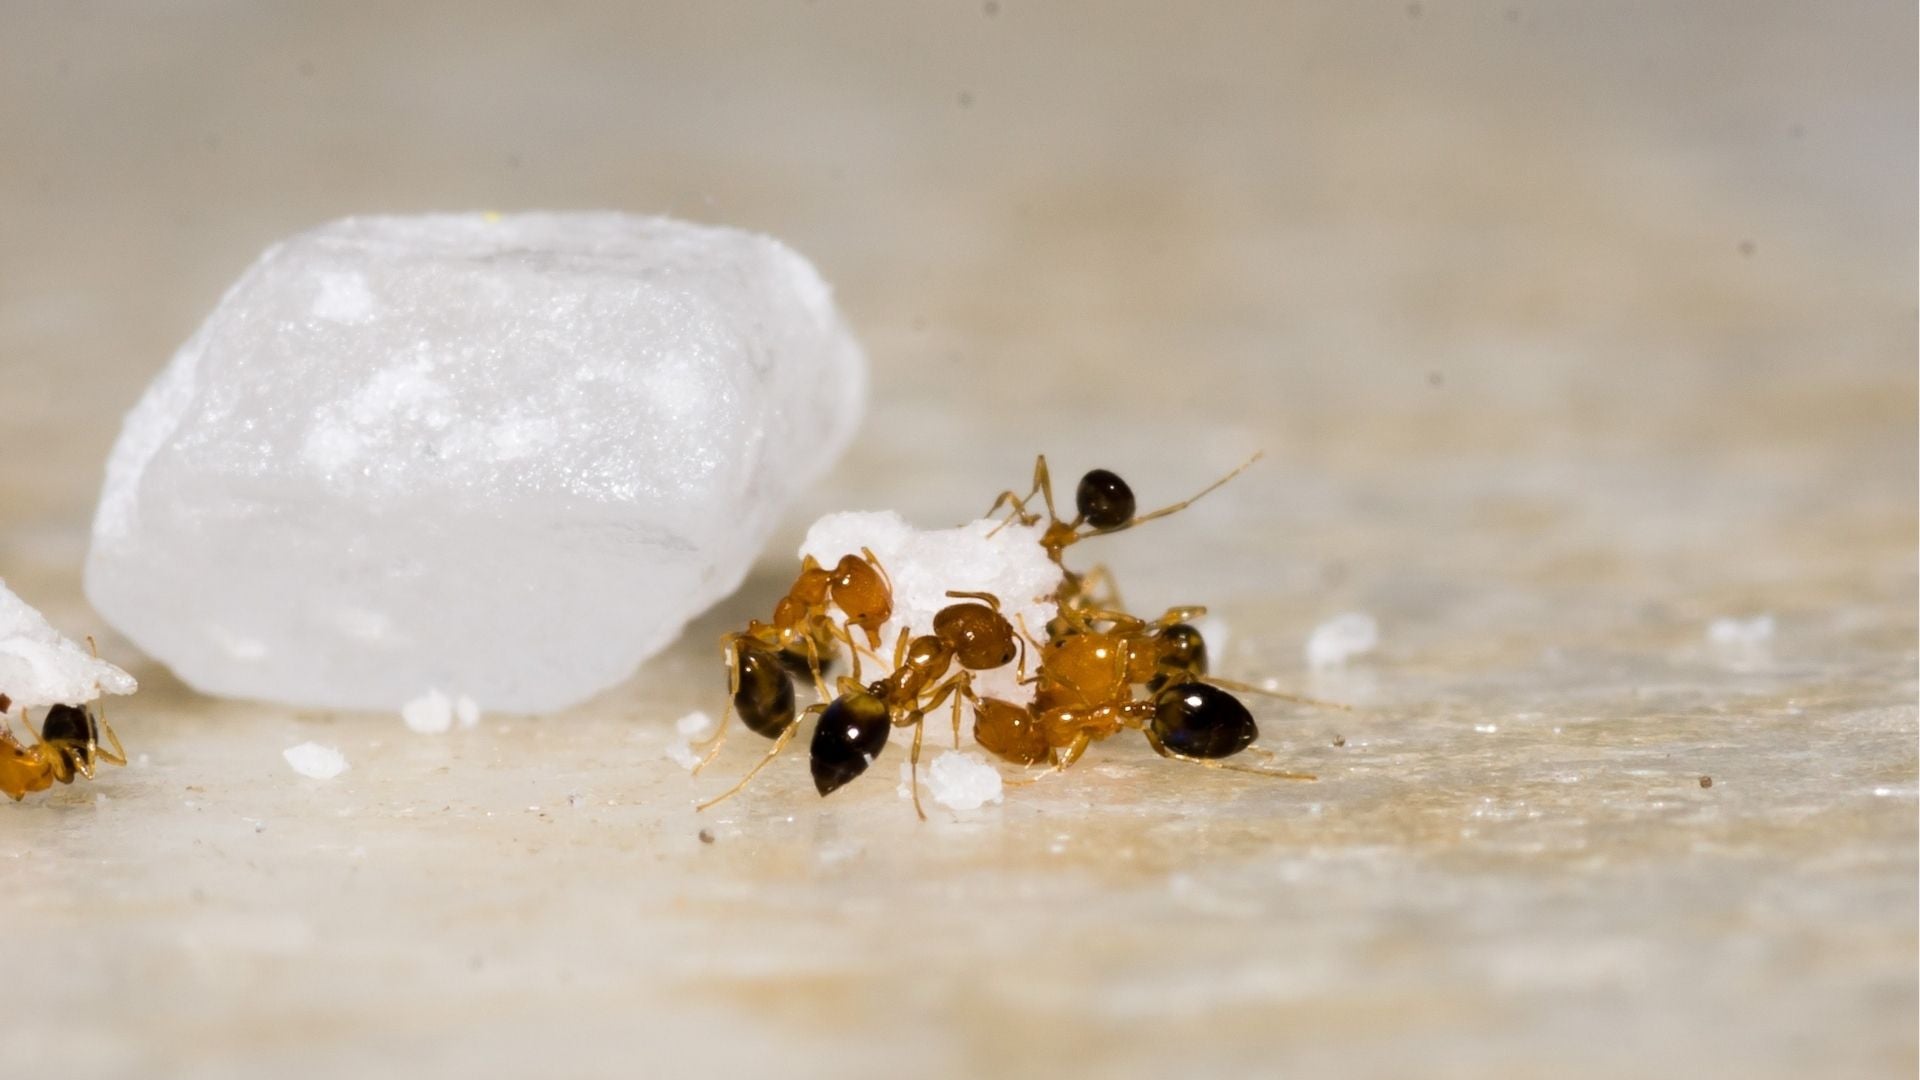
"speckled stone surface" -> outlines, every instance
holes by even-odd
[[[740,11],[565,4],[523,16],[482,4],[292,9],[187,7],[139,16],[19,6],[0,13],[0,94],[10,167],[0,171],[0,575],[68,634],[100,629],[78,586],[88,518],[119,413],[265,241],[350,211],[617,205],[778,234],[817,261],[874,358],[873,412],[845,462],[795,509],[747,584],[629,682],[568,713],[417,736],[396,715],[292,711],[196,697],[112,635],[100,642],[143,686],[112,713],[135,765],[0,813],[0,862],[16,1003],[0,1026],[19,1074],[733,1075],[1912,1076],[1916,1062],[1916,620],[1914,14],[1890,4],[932,5],[825,3]],[[712,813],[690,808],[751,763],[743,742],[697,783],[665,755],[679,715],[722,703],[717,636],[772,604],[805,523],[826,510],[896,508],[924,527],[970,520],[1046,451],[1064,477],[1098,464],[1126,474],[1147,506],[1184,495],[1263,447],[1262,464],[1192,510],[1083,552],[1112,566],[1136,607],[1206,602],[1227,628],[1220,669],[1354,703],[1352,714],[1257,706],[1265,744],[1319,783],[1264,782],[1161,762],[1136,739],[1098,745],[1073,773],[916,824],[887,759],[823,804],[796,757]],[[1381,647],[1343,670],[1309,675],[1301,649],[1312,627],[1345,610],[1376,615]],[[344,750],[352,769],[324,784],[295,777],[280,752],[309,739]],[[1770,614],[1776,631],[1755,647],[1711,642],[1713,620]]]

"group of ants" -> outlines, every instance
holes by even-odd
[[[1030,527],[1042,523],[1034,499],[1045,507],[1045,526],[1037,541],[1062,573],[1055,616],[1044,628],[1044,641],[1010,622],[991,593],[954,591],[923,634],[903,626],[893,647],[889,674],[863,683],[860,658],[882,659],[881,628],[892,616],[892,587],[885,569],[870,550],[846,554],[830,570],[808,555],[795,582],[767,619],[722,638],[733,712],[750,731],[774,741],[763,757],[731,788],[700,806],[703,810],[738,793],[793,741],[803,716],[818,714],[810,744],[810,770],[817,791],[825,797],[865,772],[886,746],[894,729],[912,728],[909,785],[920,817],[918,769],[928,713],[950,704],[955,747],[961,743],[962,703],[972,706],[974,741],[1005,762],[1055,773],[1075,764],[1091,744],[1130,729],[1140,731],[1155,752],[1168,759],[1292,780],[1314,780],[1315,776],[1227,762],[1251,747],[1259,732],[1250,711],[1229,691],[1262,694],[1312,706],[1345,707],[1210,676],[1206,641],[1192,623],[1206,613],[1202,606],[1175,607],[1150,620],[1122,611],[1110,574],[1100,567],[1079,574],[1064,565],[1064,550],[1083,539],[1122,531],[1184,509],[1252,465],[1259,455],[1186,500],[1140,515],[1130,485],[1105,468],[1087,472],[1076,487],[1074,518],[1058,516],[1045,456],[1037,459],[1029,492],[1002,491],[986,515]],[[1034,694],[1028,705],[977,695],[972,686],[975,674],[1010,666]],[[819,701],[796,712],[795,679],[811,679]],[[694,772],[712,762],[727,738],[725,715]],[[843,651],[850,670],[829,689],[824,673]],[[1039,657],[1028,672],[1029,648]]]
[[[1034,499],[1044,504],[1046,525],[1037,542],[1063,573],[1043,642],[1008,620],[991,593],[953,591],[924,634],[903,627],[893,648],[889,674],[866,683],[860,677],[862,656],[881,661],[881,629],[894,611],[890,578],[870,549],[846,555],[830,570],[809,557],[770,617],[723,638],[732,714],[774,744],[737,784],[699,807],[705,809],[738,793],[794,739],[803,716],[818,714],[810,747],[811,778],[823,797],[867,771],[897,728],[912,727],[911,782],[915,811],[920,814],[918,767],[928,713],[950,703],[955,746],[960,744],[963,703],[972,706],[975,742],[1010,764],[1060,771],[1072,766],[1092,743],[1130,729],[1141,731],[1154,751],[1165,758],[1286,779],[1313,780],[1312,775],[1227,762],[1251,747],[1259,732],[1250,711],[1229,691],[1263,694],[1309,705],[1340,706],[1219,679],[1209,674],[1206,643],[1191,621],[1205,614],[1204,607],[1176,607],[1149,621],[1121,610],[1110,576],[1099,567],[1082,574],[1065,567],[1064,550],[1085,538],[1119,532],[1183,509],[1244,471],[1252,459],[1188,499],[1141,515],[1128,483],[1104,468],[1087,472],[1076,488],[1074,518],[1058,516],[1045,457],[1040,456],[1029,492],[1003,491],[987,513],[1005,524],[1039,525]],[[94,775],[98,762],[126,765],[124,750],[101,710],[85,704],[54,704],[37,731],[23,708],[23,724],[36,741],[23,744],[5,722],[11,701],[0,692],[0,791],[13,799]],[[1034,687],[1031,703],[1018,704],[974,693],[973,674],[1011,665],[1020,683]],[[794,678],[811,679],[820,700],[798,711]],[[728,736],[725,715],[695,772],[713,760]],[[849,669],[830,690],[824,675],[844,649]],[[1040,657],[1028,672],[1029,647]]]

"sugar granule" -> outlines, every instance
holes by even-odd
[[[422,734],[443,734],[451,729],[454,719],[454,708],[451,699],[443,692],[437,689],[431,689],[402,706],[401,715],[407,727],[414,732]]]
[[[1714,645],[1738,648],[1749,648],[1763,645],[1772,639],[1776,627],[1772,614],[1764,614],[1746,619],[1723,617],[1714,619],[1707,628],[1707,639]]]
[[[947,595],[949,590],[990,593],[1000,600],[1002,613],[1016,627],[1040,636],[1057,611],[1053,598],[1063,574],[1039,544],[1042,526],[1003,525],[995,520],[981,520],[951,529],[917,530],[895,512],[842,512],[821,517],[810,527],[799,553],[832,568],[843,556],[870,550],[891,582],[893,605],[891,618],[878,630],[883,646],[880,659],[862,658],[867,679],[887,674],[892,647],[903,627],[911,634],[930,633],[935,613],[958,601]],[[1018,683],[1016,664],[973,674],[973,688],[977,694],[1024,705],[1032,700],[1035,687]],[[896,729],[896,739],[908,729]]]
[[[1379,638],[1378,623],[1372,615],[1359,612],[1350,612],[1335,617],[1317,626],[1312,632],[1305,645],[1305,655],[1310,668],[1321,669],[1340,667],[1350,659],[1370,652],[1377,647]]]
[[[283,756],[294,771],[305,777],[322,780],[332,780],[350,767],[343,753],[337,749],[309,741],[283,750]]]
[[[709,714],[701,710],[694,710],[681,717],[676,723],[676,729],[683,738],[690,740],[701,738],[712,729],[714,722]]]
[[[481,717],[481,709],[477,702],[471,697],[463,694],[456,699],[454,705],[454,712],[462,729],[475,727],[479,724]]]
[[[944,751],[929,763],[922,763],[921,780],[935,804],[958,810],[972,810],[989,803],[1000,803],[1003,798],[1003,780],[998,770],[981,755],[963,751]],[[910,762],[901,762],[899,794],[904,798],[912,798]]]
[[[138,689],[134,679],[120,668],[92,656],[91,651],[59,634],[40,613],[19,598],[0,579],[0,683],[14,708],[34,708],[62,703],[76,705],[90,701],[104,693],[129,694]]]

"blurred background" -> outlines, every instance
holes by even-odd
[[[870,351],[875,386],[864,434],[824,487],[808,495],[742,594],[568,728],[491,726],[462,745],[413,746],[392,717],[327,717],[200,699],[130,655],[146,688],[121,732],[150,762],[92,790],[0,812],[8,923],[27,938],[18,990],[40,1004],[0,1024],[30,1065],[110,1073],[492,1069],[537,1061],[571,1072],[765,1068],[840,1073],[1306,1069],[1316,1075],[1912,1074],[1915,1061],[1916,17],[1912,4],[1751,2],[956,3],[0,3],[0,574],[68,631],[99,630],[78,589],[90,512],[118,418],[249,261],[276,238],[350,212],[613,207],[769,231],[817,263]],[[1138,747],[979,817],[915,828],[885,783],[823,806],[796,777],[774,778],[698,844],[684,775],[658,755],[672,716],[714,696],[710,640],[771,602],[805,522],[826,509],[894,507],[928,526],[970,519],[1046,451],[1060,476],[1114,467],[1154,506],[1192,491],[1260,448],[1266,461],[1204,504],[1102,550],[1138,606],[1208,602],[1230,627],[1229,668],[1301,681],[1300,639],[1331,613],[1371,610],[1385,627],[1379,656],[1314,688],[1364,706],[1360,716],[1261,716],[1327,782],[1280,791],[1168,773]],[[292,789],[277,750],[320,729],[364,765],[320,797]],[[1703,636],[1710,618],[1765,613],[1782,629],[1762,655],[1716,656]],[[554,809],[590,789],[593,818]],[[59,1014],[69,1038],[25,1026]]]

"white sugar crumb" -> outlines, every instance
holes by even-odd
[[[664,755],[690,771],[700,762],[700,755],[694,752],[690,743],[705,736],[715,726],[712,717],[703,710],[693,710],[676,721],[677,739],[668,743]]]
[[[59,634],[40,613],[9,590],[4,580],[0,578],[0,688],[18,708],[33,708],[57,704],[83,704],[105,693],[130,694],[138,688],[134,678],[118,667],[94,657],[88,648]]]
[[[322,780],[333,779],[349,769],[346,757],[337,749],[309,741],[283,750],[283,756],[294,771],[305,777]]]
[[[1316,670],[1342,667],[1349,659],[1371,652],[1377,647],[1379,639],[1378,624],[1374,617],[1365,613],[1351,612],[1340,615],[1321,624],[1313,630],[1306,643],[1305,654],[1308,665]]]
[[[1040,546],[1041,526],[1006,525],[987,519],[950,529],[918,530],[892,511],[834,513],[818,519],[810,528],[798,555],[811,556],[830,569],[844,556],[870,549],[892,583],[894,615],[880,628],[881,652],[888,657],[903,626],[915,635],[931,632],[933,616],[940,610],[960,601],[946,595],[949,590],[990,593],[1001,600],[1002,611],[1018,632],[1022,625],[1034,636],[1041,636],[1058,609],[1052,599],[1061,582],[1061,571]],[[1016,664],[974,674],[973,686],[977,694],[1024,705],[1033,699],[1034,686],[1019,684]],[[863,658],[863,679],[885,674],[891,665]]]
[[[698,764],[701,756],[695,753],[689,743],[683,740],[676,740],[669,743],[665,750],[665,756],[689,771],[693,770]]]
[[[676,723],[676,729],[683,738],[690,740],[701,738],[713,728],[714,722],[709,714],[701,710],[695,710],[681,717]]]
[[[1775,623],[1772,614],[1763,614],[1755,617],[1744,619],[1729,617],[1715,618],[1707,628],[1707,639],[1714,645],[1736,647],[1755,647],[1769,642],[1774,635]]]
[[[451,700],[443,691],[432,689],[401,706],[401,715],[407,727],[414,732],[422,734],[443,734],[451,729],[454,719],[454,708]]]
[[[472,697],[465,695],[459,695],[454,704],[454,711],[461,728],[472,728],[477,726],[481,720],[482,712],[477,702]]]
[[[921,782],[935,803],[951,809],[968,810],[977,809],[988,803],[1000,803],[1003,798],[1003,780],[998,770],[981,755],[963,751],[946,751],[922,767]],[[912,771],[910,762],[902,762],[901,767],[899,792],[903,798],[911,798]]]

